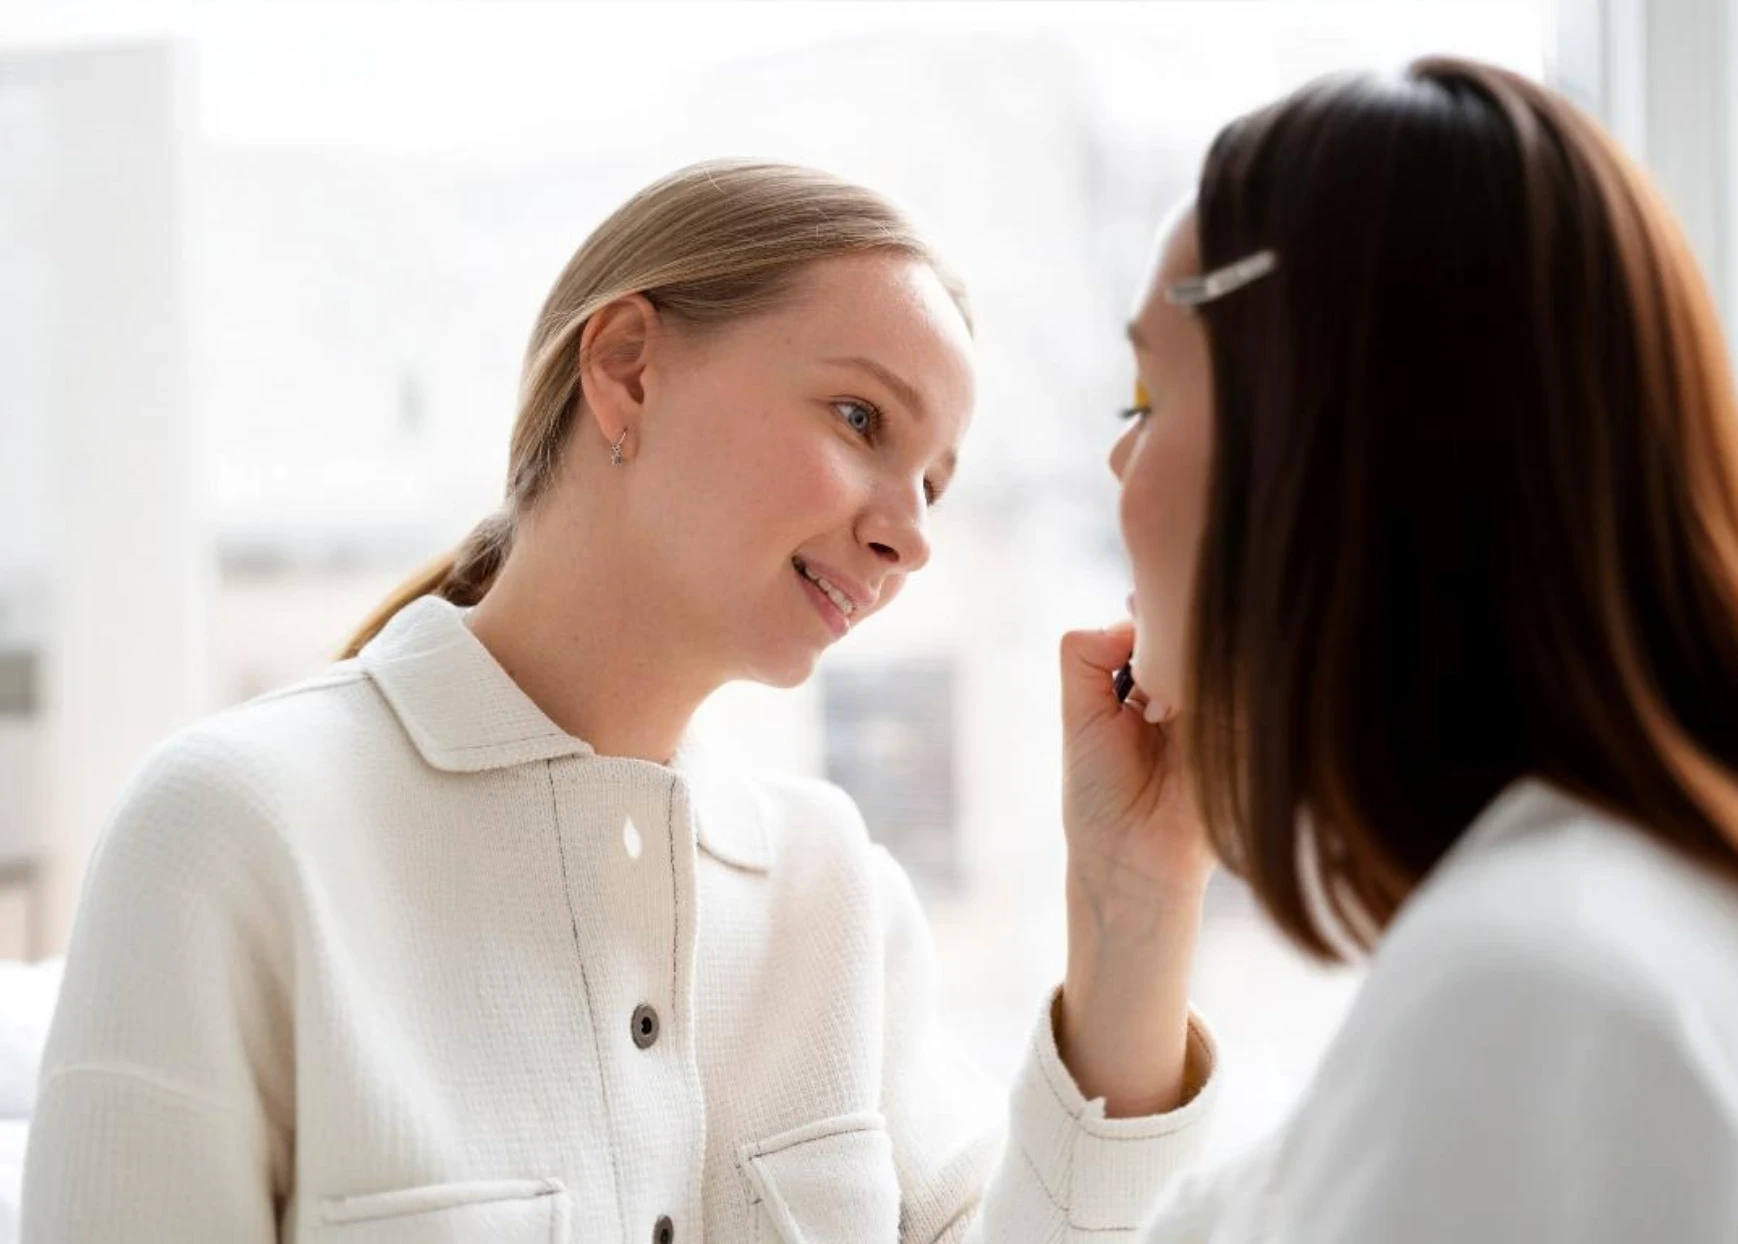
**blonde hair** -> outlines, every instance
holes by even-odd
[[[503,507],[485,519],[453,550],[418,571],[381,604],[348,642],[342,656],[354,656],[405,604],[430,593],[467,607],[482,600],[508,556],[519,517],[550,487],[581,397],[580,340],[589,317],[613,300],[638,292],[668,318],[701,329],[770,310],[788,294],[802,268],[821,259],[881,250],[914,258],[935,270],[970,323],[964,292],[898,209],[873,192],[823,172],[785,164],[736,160],[703,162],[682,169],[640,191],[599,226],[571,258],[544,302],[527,348]]]

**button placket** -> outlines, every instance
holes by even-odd
[[[551,765],[556,841],[578,971],[577,985],[601,1076],[607,1078],[604,1109],[597,1113],[599,1140],[617,1154],[634,1153],[633,1168],[616,1171],[613,1218],[632,1240],[676,1243],[676,1222],[700,1222],[704,1134],[686,1104],[700,1097],[687,1020],[696,918],[694,835],[681,783],[642,767],[603,759]],[[622,1025],[628,1025],[631,1045],[621,1043]]]
[[[649,1050],[659,1041],[662,1025],[661,1017],[656,1007],[649,1001],[641,1001],[633,1010],[629,1018],[630,1035],[636,1048],[642,1051]],[[636,810],[630,810],[623,816],[621,841],[630,873],[641,864],[646,845],[645,837],[636,821]]]
[[[608,1033],[603,1032],[605,1074],[613,1076],[611,1129],[624,1147],[631,1135],[645,1167],[626,1177],[620,1190],[627,1223],[641,1224],[630,1239],[675,1244],[677,1219],[698,1219],[689,1167],[703,1158],[703,1138],[674,1105],[692,1098],[696,1086],[682,1016],[693,930],[693,834],[680,786],[664,776],[629,770],[607,788],[598,831],[584,835],[584,865],[574,871],[589,882],[594,899],[580,908],[585,944],[603,964],[599,973],[609,1008]],[[631,1047],[620,1044],[622,1024],[627,1024]]]

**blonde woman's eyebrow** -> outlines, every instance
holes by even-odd
[[[855,368],[873,376],[889,389],[900,402],[909,409],[918,423],[928,419],[928,409],[916,388],[892,370],[874,359],[862,355],[824,360],[831,365]]]

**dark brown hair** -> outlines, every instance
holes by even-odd
[[[1690,855],[1738,875],[1738,415],[1717,316],[1682,235],[1646,177],[1595,123],[1556,94],[1505,70],[1432,58],[1396,77],[1327,78],[1229,126],[1213,144],[1198,187],[1197,222],[1204,270],[1273,247],[1280,261],[1274,274],[1204,308],[1217,402],[1212,483],[1192,620],[1191,765],[1218,851],[1292,940],[1329,959],[1340,934],[1366,946],[1492,797],[1515,778],[1534,774],[1626,817]],[[1317,880],[1328,910],[1308,898]]]

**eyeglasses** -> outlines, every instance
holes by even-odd
[[[1278,255],[1273,249],[1263,249],[1198,277],[1181,280],[1164,288],[1163,295],[1168,303],[1185,307],[1197,307],[1225,296],[1271,273],[1278,266]]]

